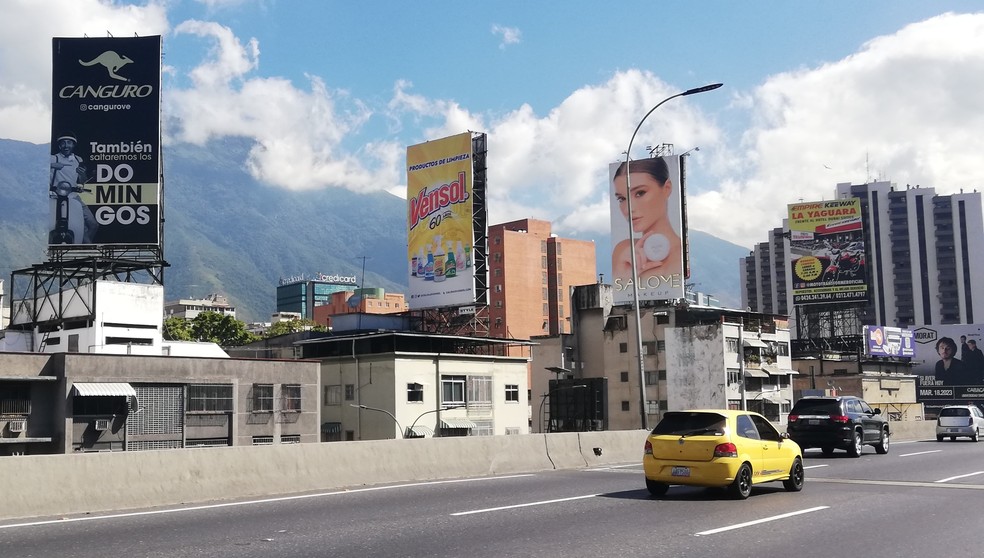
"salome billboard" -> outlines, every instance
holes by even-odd
[[[407,259],[409,274],[409,308],[413,310],[471,305],[475,303],[475,267],[474,263],[472,138],[469,132],[407,147],[408,248]]]
[[[615,304],[629,304],[633,298],[633,283],[631,262],[632,250],[629,238],[628,197],[627,187],[632,186],[632,223],[634,235],[638,293],[640,300],[674,300],[684,297],[684,261],[682,215],[679,157],[658,157],[629,161],[630,180],[626,179],[625,162],[612,164],[609,168],[613,287]]]
[[[789,204],[788,209],[788,224],[790,232],[790,246],[794,304],[809,304],[864,301],[868,297],[866,261],[860,200],[856,198],[838,200]]]
[[[102,245],[158,245],[160,228],[160,92],[161,36],[119,38],[53,38],[53,70],[51,148],[47,190],[51,208],[48,244],[62,248],[80,247],[90,249]]]

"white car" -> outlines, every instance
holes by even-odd
[[[937,418],[936,431],[937,441],[942,441],[946,436],[952,441],[958,437],[969,437],[974,443],[979,440],[981,432],[984,432],[984,413],[976,405],[954,405],[942,408]]]

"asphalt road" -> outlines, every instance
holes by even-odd
[[[878,455],[868,446],[859,460],[838,452],[827,459],[812,449],[806,453],[806,485],[801,493],[787,493],[779,483],[756,487],[748,501],[732,501],[721,491],[673,486],[663,499],[651,499],[644,487],[641,464],[496,477],[353,488],[342,491],[275,497],[265,500],[0,523],[0,555],[4,558],[37,557],[166,557],[170,558],[333,557],[699,557],[716,556],[739,557],[978,557],[984,555],[984,443],[931,441],[892,444],[889,455]]]

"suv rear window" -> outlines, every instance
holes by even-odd
[[[942,409],[939,416],[950,417],[967,417],[971,414],[969,408],[963,408],[955,407],[953,408],[946,408]]]
[[[829,399],[802,399],[795,404],[789,414],[811,414],[818,413],[838,415],[842,414],[837,400]]]
[[[723,434],[726,426],[726,418],[720,414],[712,413],[706,413],[668,412],[652,431],[653,435],[665,435],[684,434],[699,431],[704,431],[708,434]]]

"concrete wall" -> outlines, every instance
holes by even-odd
[[[159,506],[217,501],[388,483],[507,474],[640,462],[647,432],[640,430],[453,438],[438,438],[155,451],[0,457],[0,478],[5,479],[0,520],[114,511]],[[894,440],[933,438],[934,422],[892,423]]]

